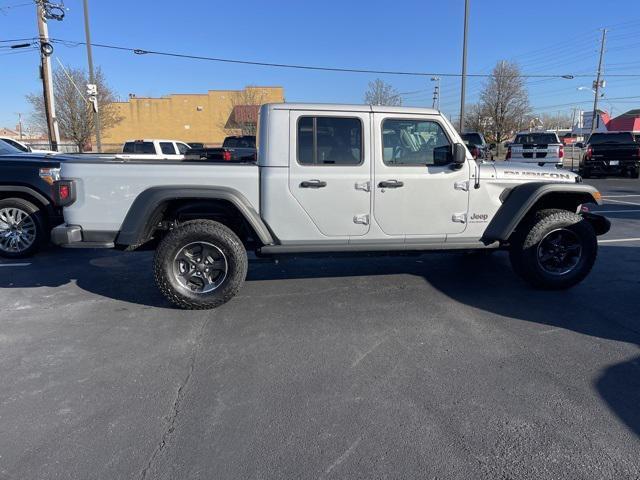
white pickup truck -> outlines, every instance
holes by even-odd
[[[517,134],[513,143],[509,145],[506,157],[506,160],[520,163],[525,163],[536,164],[540,166],[552,165],[561,168],[563,165],[564,151],[564,147],[562,143],[555,132],[537,132],[522,132]]]
[[[164,139],[142,139],[138,140],[129,140],[124,143],[122,150],[122,154],[116,156],[121,159],[152,160],[184,160],[186,152],[190,149],[189,145],[181,141]]]
[[[436,110],[398,107],[307,104],[272,104],[261,107],[258,162],[237,164],[72,159],[62,164],[62,180],[55,184],[56,203],[64,207],[65,223],[52,231],[53,242],[64,246],[113,247],[129,250],[156,245],[154,268],[156,283],[167,298],[179,307],[197,309],[216,307],[233,297],[244,281],[248,266],[247,249],[265,255],[344,252],[508,249],[516,272],[537,287],[560,289],[577,284],[588,274],[596,258],[598,235],[608,232],[610,222],[581,208],[582,204],[601,203],[600,193],[572,172],[527,166],[475,162],[449,121]]]

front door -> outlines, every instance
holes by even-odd
[[[468,209],[470,170],[470,163],[466,162],[461,167],[453,168],[453,143],[446,127],[437,116],[431,117],[376,113],[374,117],[374,128],[382,134],[376,135],[374,178],[374,216],[377,223],[386,235],[429,236],[444,236],[463,232],[466,227],[466,216]]]
[[[370,183],[371,177],[370,144],[370,113],[321,113],[292,111],[290,117],[290,129],[289,190],[322,234],[333,237],[364,236],[369,231],[371,195]]]

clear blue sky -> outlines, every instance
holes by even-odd
[[[259,61],[392,70],[460,72],[464,0],[327,0],[311,2],[297,0],[220,2],[208,0],[187,0],[179,2],[160,0],[90,0],[93,42],[130,47]],[[525,73],[595,73],[601,26],[611,28],[605,63],[609,73],[640,73],[640,13],[637,0],[596,1],[502,0],[471,0],[468,72],[485,73],[500,59],[517,60]],[[209,89],[234,89],[249,85],[283,85],[287,101],[311,101],[361,103],[366,85],[378,75],[316,72],[236,65],[131,54],[94,48],[95,63],[102,67],[112,88],[124,99],[129,92],[142,96],[203,92]],[[18,112],[29,112],[24,97],[28,92],[39,92],[38,55],[35,50],[12,51],[0,47],[0,126],[14,127]],[[590,92],[576,90],[580,86],[590,86],[592,78],[569,80],[528,80],[531,103],[538,112],[570,112],[573,104],[589,109]],[[0,40],[37,36],[35,8],[26,0],[0,0]],[[639,96],[635,99],[604,101],[604,109],[613,106],[615,114],[640,105],[640,78],[607,78],[607,98]],[[63,22],[49,21],[50,35],[55,38],[84,41],[82,0],[66,0],[67,14]],[[431,106],[432,83],[425,77],[380,76],[402,92],[425,91],[403,96],[406,105]],[[456,78],[443,78],[441,109],[455,116],[458,108],[460,80]],[[58,45],[53,55],[69,66],[86,67],[85,47],[69,47]],[[474,102],[482,85],[483,79],[469,79],[468,102]]]

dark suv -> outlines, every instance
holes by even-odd
[[[461,134],[461,137],[474,158],[475,159],[490,160],[494,160],[492,148],[486,141],[482,133],[476,132],[468,132]]]

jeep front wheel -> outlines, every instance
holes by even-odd
[[[208,220],[193,220],[181,224],[169,232],[159,245],[154,258],[154,275],[157,286],[168,300],[178,307],[185,309],[209,309],[217,307],[225,303],[235,295],[242,285],[247,274],[248,262],[246,251],[242,243],[232,230],[217,222]]]
[[[510,258],[515,272],[535,287],[547,289],[567,289],[579,283],[588,275],[594,264],[597,254],[597,237],[591,225],[579,215],[568,211],[549,210],[539,212],[531,223],[514,237],[510,251]]]

